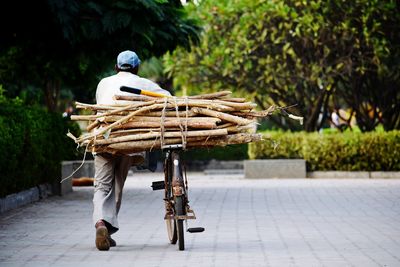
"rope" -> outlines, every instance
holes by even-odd
[[[161,119],[160,124],[160,143],[161,149],[164,145],[164,135],[165,127],[164,122],[165,124],[165,119],[167,103],[168,99],[166,98],[164,98],[164,105],[162,111]]]
[[[186,113],[185,128],[185,146],[187,142],[188,124],[188,108],[189,110],[188,105],[188,98],[186,95],[185,99],[186,109]]]
[[[186,150],[186,140],[187,130],[185,134],[182,126],[179,114],[178,107],[176,100],[176,97],[174,97],[174,103],[176,114],[177,119],[178,117],[179,126],[181,133],[182,142],[182,146],[183,150]],[[186,130],[187,128],[187,119],[186,121]]]
[[[88,143],[85,149],[85,151],[82,161],[81,165],[74,171],[73,170],[72,174],[67,177],[62,179],[60,182],[60,184],[64,182],[66,180],[70,178],[82,167],[85,162],[86,155],[88,147],[90,143]]]
[[[154,146],[155,146],[158,139],[158,137],[156,137],[152,145],[153,146],[151,146],[149,151],[153,151]],[[162,149],[162,146],[161,147]]]

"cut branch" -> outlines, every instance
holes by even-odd
[[[231,115],[229,114],[211,110],[200,108],[193,108],[193,111],[196,113],[206,115],[212,117],[216,117],[221,119],[225,121],[232,122],[241,125],[246,125],[253,122],[251,120],[245,119],[238,116]]]

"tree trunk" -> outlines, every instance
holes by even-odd
[[[323,126],[323,125],[328,117],[329,113],[328,111],[329,101],[330,97],[332,93],[331,91],[327,91],[327,93],[324,102],[323,107],[323,111],[321,120],[317,126],[317,130],[319,131]]]
[[[321,92],[318,97],[316,103],[312,106],[314,107],[310,107],[310,115],[305,122],[305,123],[304,127],[307,132],[311,132],[317,130],[317,126],[318,118],[320,114],[321,108],[324,103],[325,98],[327,94],[327,91],[325,90],[321,90]]]
[[[45,103],[48,109],[48,110],[53,112],[57,111],[58,105],[59,96],[61,87],[61,81],[58,79],[52,78],[48,78],[45,83],[45,93],[44,91],[45,99]]]

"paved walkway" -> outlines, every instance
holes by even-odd
[[[239,176],[229,175],[207,176],[190,172],[189,179],[191,205],[195,210],[198,220],[189,222],[189,226],[203,226],[207,230],[203,233],[186,235],[186,251],[178,251],[176,246],[168,244],[163,214],[162,191],[152,191],[150,187],[153,178],[151,173],[128,178],[120,216],[120,231],[114,235],[118,245],[107,252],[98,252],[94,246],[94,229],[91,224],[92,188],[84,187],[74,188],[74,192],[64,197],[52,197],[16,210],[0,215],[0,266],[170,266],[352,266],[400,266],[400,180],[314,180],[310,179],[246,180]],[[163,178],[158,172],[154,181]]]

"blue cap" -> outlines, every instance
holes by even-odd
[[[126,69],[133,68],[139,65],[141,62],[139,58],[135,52],[128,50],[127,50],[120,53],[117,58],[117,64],[118,68],[123,70]]]

